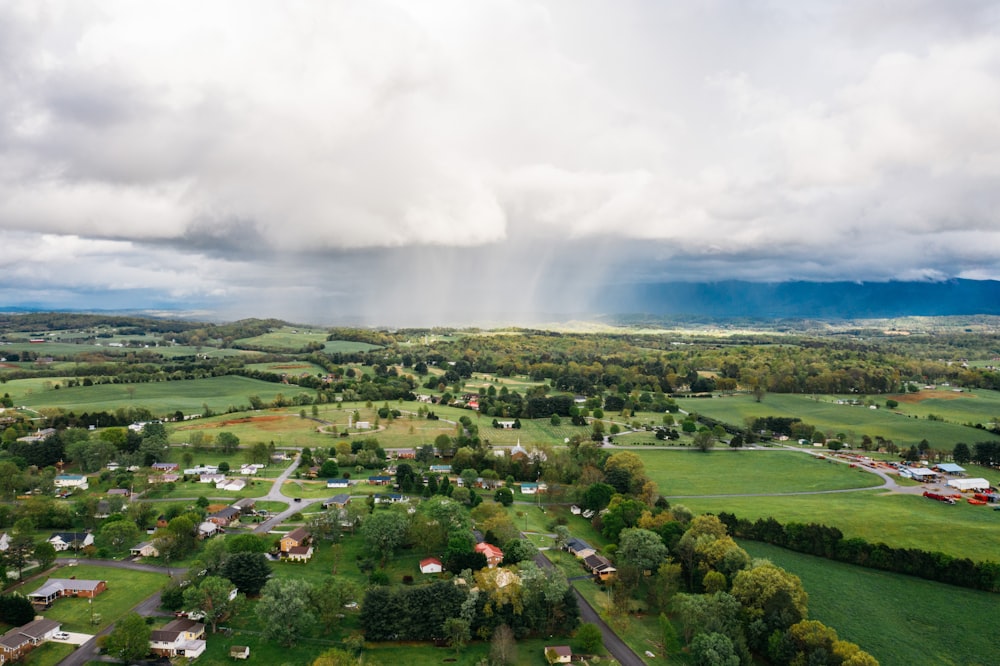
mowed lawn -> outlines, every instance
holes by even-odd
[[[136,605],[163,587],[168,580],[165,574],[143,572],[84,564],[74,567],[63,567],[49,577],[108,581],[107,590],[93,599],[92,607],[86,598],[64,598],[54,601],[50,609],[42,613],[45,617],[63,622],[63,630],[74,632],[93,633],[117,620],[128,612]],[[22,591],[27,594],[41,588],[49,576],[24,586]],[[91,611],[101,619],[96,625],[91,625]]]
[[[255,394],[266,402],[271,401],[280,393],[290,400],[301,393],[314,394],[310,390],[291,385],[276,384],[239,376],[225,376],[200,379],[130,384],[99,384],[57,389],[45,389],[44,380],[15,380],[7,383],[3,390],[10,393],[16,404],[35,408],[44,407],[61,407],[77,413],[101,411],[112,412],[121,407],[143,407],[158,415],[167,415],[179,410],[186,414],[202,413],[206,405],[213,410],[219,412],[249,404],[248,397]],[[56,379],[47,380],[58,384]]]
[[[995,639],[991,628],[999,600],[997,595],[954,587],[897,574],[876,571],[798,553],[761,543],[741,541],[741,545],[754,557],[766,558],[800,577],[809,596],[809,616],[837,630],[839,637],[856,643],[877,658],[882,666],[910,666],[916,664],[933,664],[943,666],[988,666],[998,663]]]
[[[943,552],[956,557],[965,557],[977,561],[1000,559],[1000,512],[963,503],[949,505],[914,495],[890,494],[878,490],[848,493],[767,497],[690,498],[678,501],[696,513],[730,512],[740,518],[753,519],[772,517],[781,522],[820,523],[839,528],[846,537],[861,537],[871,542],[882,542],[894,547],[904,547]]]
[[[633,450],[643,461],[647,474],[657,485],[661,494],[670,497],[805,492],[875,487],[883,484],[881,478],[844,464],[822,461],[801,452],[776,449],[733,451],[728,449],[705,452],[693,450]]]
[[[922,417],[931,411],[903,403],[898,410],[885,409],[884,404],[888,396],[876,396],[881,409],[873,410],[862,406],[840,405],[836,403],[838,396],[812,396],[797,394],[767,394],[759,404],[750,395],[736,395],[719,398],[679,400],[681,409],[696,412],[734,425],[743,426],[747,418],[770,416],[795,417],[830,434],[844,433],[858,442],[865,433],[873,438],[880,436],[893,441],[898,445],[909,447],[926,438],[933,448],[951,450],[957,442],[971,443],[996,438],[988,432],[960,425],[969,421],[980,422],[984,420],[983,414],[970,412],[961,405],[988,404],[987,411],[992,411],[992,405],[1000,406],[995,392],[977,391],[975,397],[937,401],[934,412],[946,421],[932,421]]]

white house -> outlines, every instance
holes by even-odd
[[[167,657],[184,656],[191,660],[201,655],[206,650],[205,631],[205,625],[189,619],[181,618],[172,621],[160,629],[152,632],[150,638],[150,650],[158,655]]]
[[[87,477],[82,475],[77,475],[65,474],[56,476],[54,480],[54,486],[59,488],[88,489],[89,487]]]
[[[184,475],[191,475],[214,474],[218,473],[218,467],[209,465],[198,465],[198,466],[184,470]]]
[[[247,483],[245,479],[239,478],[234,479],[224,480],[216,483],[216,488],[220,490],[235,491],[239,491],[245,488]]]
[[[77,550],[94,544],[94,537],[92,533],[64,532],[58,532],[51,535],[49,541],[57,552],[65,551],[71,548]]]
[[[419,564],[421,573],[425,574],[442,573],[442,564],[440,560],[436,558],[431,557],[421,560]]]
[[[198,537],[204,539],[215,535],[218,531],[218,525],[209,521],[203,521],[198,527]]]

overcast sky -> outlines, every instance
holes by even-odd
[[[225,317],[274,316],[325,324],[353,314],[378,324],[483,314],[590,311],[592,295],[610,285],[677,280],[849,280],[1000,279],[1000,3],[974,0],[886,0],[882,2],[585,0],[420,0],[51,2],[8,0],[0,4],[0,305],[36,304],[78,308],[171,307],[212,310]]]

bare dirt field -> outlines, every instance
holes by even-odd
[[[912,404],[916,404],[929,399],[949,400],[976,397],[970,393],[941,390],[929,390],[916,393],[895,395],[890,397],[900,403]]]

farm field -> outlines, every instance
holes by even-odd
[[[820,523],[839,528],[846,537],[862,537],[871,542],[882,542],[894,547],[908,547],[941,552],[978,561],[997,560],[1000,551],[1000,512],[963,503],[952,505],[932,501],[917,495],[892,494],[879,491],[864,491],[850,493],[772,497],[687,498],[677,501],[697,513],[729,512],[746,519],[773,517],[780,522]]]
[[[694,450],[655,450],[632,450],[643,460],[648,476],[657,483],[660,493],[669,497],[801,492],[806,492],[882,486],[881,478],[838,463],[821,461],[801,452],[775,449],[739,451],[719,450],[706,453]]]
[[[819,396],[817,401],[810,396],[798,394],[767,394],[759,404],[750,395],[734,395],[721,398],[679,400],[680,407],[686,411],[692,411],[742,427],[747,418],[767,416],[797,417],[827,433],[834,434],[841,432],[848,435],[848,440],[859,441],[864,433],[872,437],[880,436],[892,440],[901,447],[909,447],[927,438],[932,447],[950,451],[956,442],[970,443],[995,438],[989,433],[959,424],[970,421],[979,422],[988,418],[982,415],[970,419],[973,413],[960,406],[970,403],[988,405],[984,410],[1000,414],[1000,398],[996,392],[978,391],[971,394],[952,394],[960,397],[953,400],[937,400],[933,412],[946,421],[931,421],[924,418],[916,418],[932,411],[911,410],[911,405],[902,403],[897,411],[884,408],[885,396],[879,396],[878,401],[882,408],[874,410],[861,406],[837,405],[837,396]]]
[[[241,338],[234,341],[236,345],[280,351],[297,351],[312,343],[322,343],[326,341],[327,333],[322,329],[285,326],[261,335],[247,338]]]
[[[168,439],[173,445],[189,441],[193,433],[200,432],[213,437],[222,432],[227,432],[239,437],[241,447],[258,442],[274,442],[277,447],[332,446],[336,441],[334,437],[317,433],[316,429],[319,424],[309,418],[303,419],[298,413],[299,408],[236,412],[168,425]]]
[[[279,374],[285,373],[297,376],[304,373],[312,375],[325,374],[325,370],[321,367],[315,364],[305,361],[275,361],[275,362],[247,364],[245,367],[249,370]]]
[[[216,412],[225,411],[233,406],[246,405],[248,396],[257,394],[263,401],[270,401],[280,393],[290,400],[301,393],[314,393],[296,386],[270,383],[239,376],[224,376],[200,379],[130,384],[100,384],[56,389],[47,387],[46,382],[57,383],[59,379],[46,379],[12,380],[5,385],[4,391],[9,393],[16,404],[35,408],[50,407],[61,408],[79,413],[101,411],[112,412],[123,406],[147,408],[156,415],[170,415],[179,410],[186,414],[201,414],[206,406]]]
[[[878,659],[882,666],[908,666],[912,664],[938,664],[944,666],[985,666],[995,662],[996,649],[993,633],[983,630],[983,619],[995,615],[998,595],[954,587],[897,574],[876,571],[793,552],[766,544],[741,540],[739,544],[754,557],[764,557],[800,577],[809,596],[809,616],[835,628],[840,638],[855,642]]]

